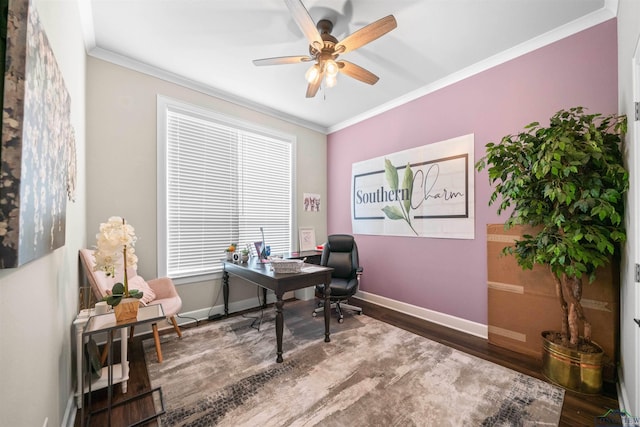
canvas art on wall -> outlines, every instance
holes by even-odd
[[[469,134],[359,162],[352,165],[351,209],[352,213],[352,233],[359,234],[466,239],[474,239],[474,161],[473,157],[474,135]]]
[[[36,8],[27,0],[10,1],[7,20],[6,63],[4,83],[0,177],[0,268],[17,267],[42,256],[64,245],[65,239],[66,196],[72,196],[74,179],[67,173],[75,166],[75,148],[74,135],[70,120],[70,98],[61,73],[39,19]]]

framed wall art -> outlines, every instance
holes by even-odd
[[[303,200],[304,210],[308,212],[320,212],[320,203],[321,201],[320,194],[312,193],[303,193]]]
[[[313,227],[299,227],[299,246],[300,244],[299,250],[302,251],[316,250],[316,240],[315,231]]]
[[[475,239],[474,200],[474,134],[469,134],[442,141],[408,149],[352,164],[351,193],[352,233],[357,234],[422,237],[427,238]]]

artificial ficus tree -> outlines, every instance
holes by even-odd
[[[502,253],[514,255],[519,265],[525,269],[531,269],[536,263],[547,266],[554,278],[562,312],[561,334],[563,345],[574,347],[580,343],[580,326],[582,322],[584,342],[591,341],[591,324],[585,316],[581,302],[584,279],[593,282],[597,268],[608,263],[627,237],[623,226],[624,194],[628,189],[628,173],[624,167],[621,143],[627,125],[626,116],[615,115],[587,114],[583,106],[557,112],[551,119],[548,127],[542,127],[537,121],[527,125],[522,133],[504,136],[499,144],[491,143],[486,145],[486,155],[475,164],[478,171],[488,168],[489,180],[494,187],[488,205],[498,204],[498,214],[512,210],[505,224],[507,229],[517,225],[527,225],[536,230],[536,234],[525,234],[511,246],[505,248]]]

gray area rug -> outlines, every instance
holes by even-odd
[[[285,302],[284,363],[276,364],[274,309],[265,310],[259,332],[252,326],[253,318],[236,317],[185,330],[181,340],[172,334],[163,336],[162,348],[165,362],[157,364],[152,340],[144,340],[145,352],[151,385],[162,387],[167,413],[162,417],[161,426],[478,426],[537,426],[558,424],[565,391],[558,387],[464,353],[363,315],[346,315],[342,325],[332,318],[330,343],[324,343],[324,322],[321,315],[313,319],[309,302]]]

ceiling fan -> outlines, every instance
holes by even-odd
[[[353,63],[342,60],[337,60],[338,56],[354,50],[380,37],[397,27],[397,23],[393,15],[389,15],[363,27],[340,41],[330,34],[334,24],[326,19],[320,19],[316,25],[301,0],[284,0],[295,21],[309,42],[309,55],[277,57],[253,60],[253,63],[257,66],[287,64],[315,61],[314,65],[308,70],[305,76],[308,82],[306,97],[311,98],[315,96],[323,80],[328,88],[336,85],[336,77],[339,72],[373,86],[380,78],[367,70]]]

